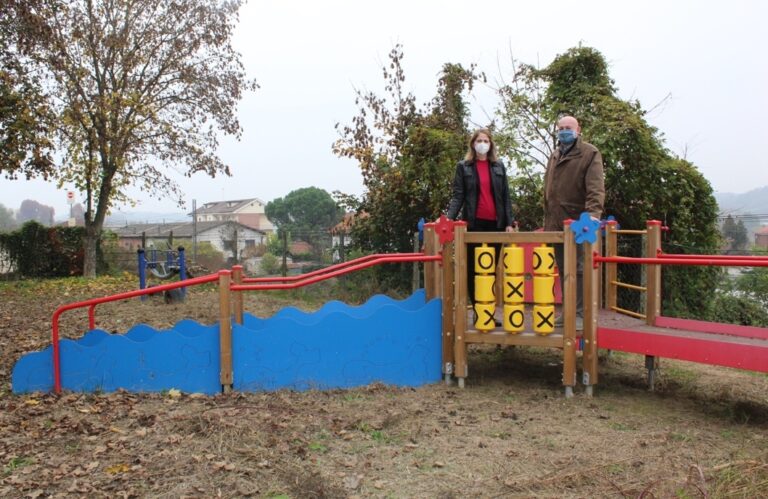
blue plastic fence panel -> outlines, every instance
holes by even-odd
[[[286,314],[259,321],[257,329],[250,329],[247,324],[233,327],[233,345],[234,389],[245,391],[275,390],[284,388],[299,390],[357,387],[375,382],[403,386],[417,386],[441,381],[441,301],[437,298],[425,304],[421,295],[422,306],[416,308],[412,302],[376,299],[360,307],[334,307],[332,311],[317,311],[318,316]]]
[[[69,391],[84,392],[100,391],[109,392],[121,389],[137,392],[156,392],[174,388],[189,393],[195,392],[213,394],[220,393],[218,325],[203,326],[191,321],[182,321],[169,331],[158,331],[146,325],[137,325],[124,335],[112,334],[97,330],[91,331],[78,340],[65,339],[60,342],[62,388]],[[14,393],[24,393],[36,391],[51,391],[53,387],[52,362],[52,346],[42,351],[26,354],[15,364],[12,375],[12,385]]]

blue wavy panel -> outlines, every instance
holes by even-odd
[[[175,388],[185,392],[219,393],[221,389],[219,378],[219,352],[218,325],[202,326],[191,321],[182,321],[169,331],[159,332],[145,325],[134,327],[125,335],[110,334],[99,330],[91,331],[78,340],[64,340],[60,341],[61,353],[61,379],[63,389],[74,391],[100,391],[109,392],[121,388],[131,391],[159,391]],[[52,346],[42,351],[25,355],[15,364],[12,375],[13,393],[23,393],[37,391],[51,391],[53,387],[52,366]]]
[[[337,302],[329,303],[316,313],[305,313],[292,308],[267,319],[250,318],[253,328],[235,325],[233,333],[234,388],[242,390],[259,390],[349,387],[378,382],[406,386],[416,386],[441,380],[441,302],[435,299],[425,304],[423,292],[401,301],[381,296],[372,297],[364,306],[353,307]],[[122,335],[92,329],[79,340],[61,340],[61,362],[62,388],[72,391],[113,391],[121,388],[131,391],[159,391],[175,388],[185,392],[220,393],[218,325],[205,326],[191,320],[182,320],[169,330],[158,331],[141,323]],[[12,375],[13,393],[53,390],[52,347],[27,354],[15,364]]]
[[[234,326],[233,334],[234,389],[246,391],[271,390],[286,388],[300,390],[354,387],[376,382],[405,386],[416,386],[439,381],[441,377],[441,302],[436,299],[412,311],[401,307],[396,302],[384,304],[374,302],[371,309],[355,315],[338,311],[324,314],[315,324],[302,323],[287,317],[277,317],[263,321],[259,330],[252,330],[245,326]]]
[[[261,318],[248,314],[244,314],[243,325],[250,329],[258,330],[265,326],[265,321],[278,318],[285,318],[305,324],[314,324],[323,319],[326,315],[334,313],[343,313],[359,318],[367,316],[385,305],[395,305],[406,310],[415,310],[424,306],[426,299],[425,290],[419,289],[406,299],[402,300],[397,300],[385,295],[374,295],[364,305],[354,306],[338,301],[329,301],[315,312],[307,312],[294,307],[286,307],[278,311],[270,318]]]

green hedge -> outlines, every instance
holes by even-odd
[[[83,227],[46,227],[34,221],[28,221],[21,228],[12,232],[0,233],[0,250],[9,261],[17,277],[61,277],[75,275],[82,275],[83,267],[83,237],[85,232]],[[98,255],[101,264],[102,259],[99,250]]]

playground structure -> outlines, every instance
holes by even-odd
[[[139,278],[139,289],[143,290],[147,288],[147,271],[155,277],[161,280],[165,280],[177,274],[178,274],[180,282],[186,280],[187,276],[185,250],[182,246],[179,246],[176,251],[170,249],[166,250],[160,250],[153,248],[146,250],[140,247],[137,251],[137,271]],[[183,298],[186,293],[186,287],[180,287],[176,292]],[[142,300],[146,299],[146,295],[141,295]],[[159,255],[164,255],[159,259]]]
[[[238,373],[240,348],[232,343],[253,334],[254,319],[243,312],[243,292],[293,289],[380,264],[412,262],[424,263],[425,304],[440,302],[442,310],[435,321],[427,317],[408,333],[425,338],[436,338],[440,362],[423,361],[427,374],[405,383],[418,384],[442,378],[448,383],[455,377],[462,388],[468,375],[467,350],[469,344],[491,344],[556,348],[563,351],[563,384],[567,398],[573,395],[577,380],[577,352],[581,349],[582,382],[589,397],[598,381],[598,348],[645,354],[651,383],[659,356],[768,373],[768,329],[725,325],[662,317],[661,313],[661,267],[669,265],[768,266],[768,257],[751,258],[701,255],[669,255],[661,252],[661,222],[649,221],[646,230],[619,230],[614,221],[606,224],[604,256],[600,231],[580,221],[568,222],[563,232],[468,233],[465,224],[442,219],[424,226],[424,250],[420,253],[381,254],[371,255],[295,277],[245,278],[240,266],[214,274],[62,306],[54,312],[49,362],[50,390],[62,391],[62,364],[58,318],[68,310],[88,307],[89,329],[95,330],[95,307],[102,303],[144,296],[150,293],[215,282],[219,285],[220,320],[215,329],[217,344],[210,352],[215,352],[216,362],[205,365],[219,376],[215,384],[225,391],[233,389],[270,389],[278,386]],[[468,321],[466,269],[468,244],[484,244],[524,247],[528,264],[540,245],[564,244],[565,261],[560,273],[564,284],[562,304],[564,328],[537,327],[530,314],[521,327],[511,327],[519,322],[519,302],[502,304],[505,315],[502,327],[478,327]],[[575,326],[576,250],[578,242],[584,247],[584,330],[578,333]],[[641,235],[646,238],[645,258],[617,256],[617,236]],[[378,346],[390,343],[396,331],[405,327],[412,316],[402,313],[402,324],[390,324],[365,343],[366,355],[377,355]],[[645,294],[644,313],[619,308],[616,297],[619,286]],[[646,285],[622,283],[617,280],[617,264],[638,264],[646,267]],[[357,371],[368,370],[368,382],[377,379],[375,369],[397,364],[397,369],[407,368],[391,357],[355,359]],[[510,291],[519,290],[520,281],[502,279],[490,286],[495,290],[502,284],[505,292],[492,291],[493,297],[480,300],[495,314],[495,308]],[[304,372],[299,382],[279,386],[300,387],[352,386],[347,379],[338,384],[314,383]],[[345,343],[370,333],[357,322],[347,321]],[[550,298],[536,298],[537,291],[530,292],[530,274],[523,273],[526,301],[549,302]],[[14,391],[26,391],[20,382],[25,378],[14,369]],[[338,331],[343,318],[323,329],[330,337]],[[505,262],[504,272],[519,280],[520,271]],[[244,363],[257,364],[265,360],[257,355]],[[325,358],[318,366],[342,362]],[[549,310],[537,315],[549,322]],[[322,358],[322,344],[312,344]],[[308,326],[317,319],[304,319],[302,324]],[[399,345],[398,353],[414,347]],[[291,356],[296,354],[295,344],[288,349]],[[327,336],[320,343],[331,341]],[[43,382],[38,389],[49,386]]]

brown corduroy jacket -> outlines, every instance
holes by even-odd
[[[545,214],[544,227],[545,231],[558,231],[563,229],[563,221],[567,219],[578,219],[581,213],[586,211],[592,216],[599,219],[603,211],[605,195],[603,162],[601,154],[595,146],[583,141],[580,136],[570,151],[563,158],[558,148],[549,159],[544,177],[544,208]]]

